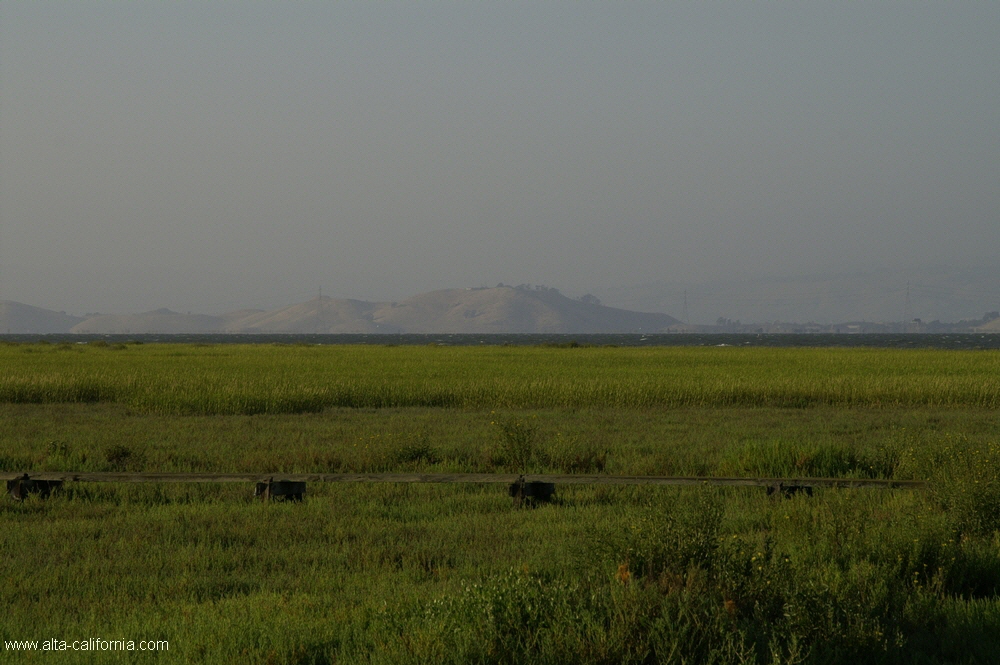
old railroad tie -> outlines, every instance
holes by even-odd
[[[923,489],[926,485],[925,481],[839,478],[742,478],[707,477],[531,474],[435,473],[252,474],[86,472],[0,473],[0,480],[6,480],[8,493],[19,501],[31,493],[44,497],[66,482],[157,483],[167,482],[186,483],[213,483],[230,482],[255,483],[255,495],[265,500],[278,499],[303,500],[308,482],[385,483],[487,483],[506,484],[518,505],[529,499],[528,504],[550,500],[557,484],[651,485],[765,487],[769,495],[788,496],[800,492],[811,495],[813,488]]]

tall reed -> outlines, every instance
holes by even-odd
[[[0,403],[112,402],[150,413],[248,414],[314,412],[330,407],[376,408],[399,407],[525,408],[634,408],[691,406],[798,407],[825,405],[852,407],[931,406],[1000,407],[1000,354],[994,352],[870,349],[613,348],[304,346],[225,345],[211,346],[145,344],[116,349],[112,347],[19,345],[0,347]]]

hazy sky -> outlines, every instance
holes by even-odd
[[[134,311],[159,307],[208,312],[289,304],[316,294],[390,301],[435,288],[539,282],[572,294],[668,280],[714,279],[737,272],[787,274],[915,263],[972,264],[995,260],[1000,237],[1000,3],[672,2],[640,3],[26,2],[0,1],[0,298],[69,311]]]

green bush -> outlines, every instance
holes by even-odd
[[[959,537],[966,535],[981,536],[995,534],[1000,528],[1000,444],[990,443],[985,445],[972,443],[963,434],[955,437],[949,436],[945,444],[936,448],[929,461],[931,465],[929,471],[932,484],[932,495],[938,500],[949,516]]]
[[[538,428],[534,418],[510,416],[512,417],[499,417],[490,423],[498,429],[498,440],[492,456],[492,461],[496,466],[507,467],[514,471],[521,473],[527,472],[530,464],[534,461]]]
[[[723,475],[771,477],[826,477],[893,478],[899,466],[899,454],[896,448],[886,445],[874,450],[863,452],[840,445],[827,445],[810,444],[781,440],[766,441],[752,441],[740,446],[729,449],[720,462],[720,471]]]

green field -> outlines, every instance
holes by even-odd
[[[72,652],[16,654],[17,662],[484,663],[772,663],[995,662],[1000,656],[1000,353],[874,349],[427,347],[131,344],[105,345],[0,345],[0,471],[323,472],[501,472],[740,476],[808,476],[928,480],[929,491],[821,490],[777,501],[759,489],[559,486],[557,502],[531,510],[515,508],[500,485],[310,485],[304,504],[257,504],[243,485],[69,485],[49,499],[0,500],[1,636],[5,640],[167,640],[170,651],[155,653]]]

